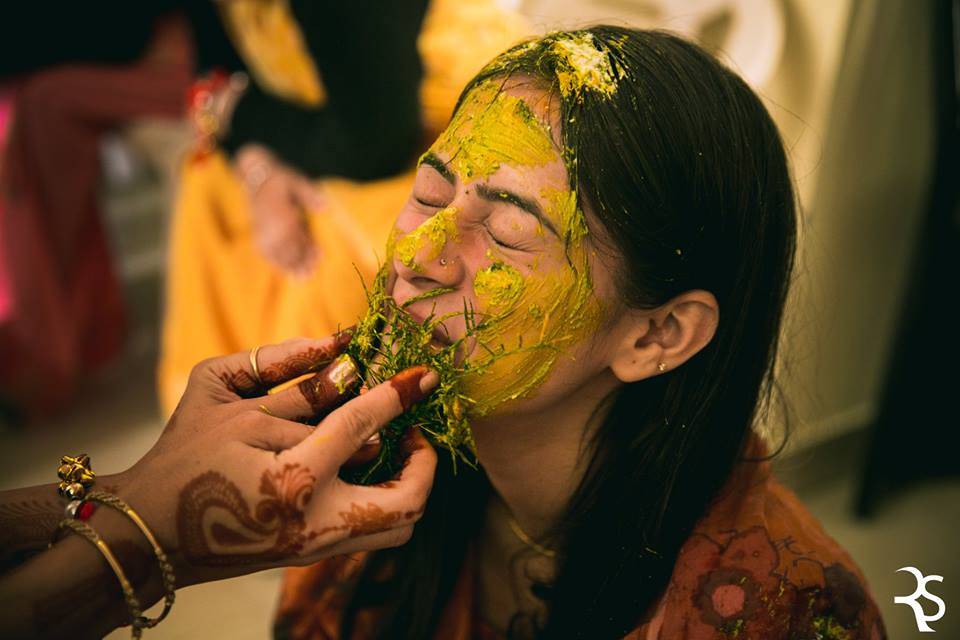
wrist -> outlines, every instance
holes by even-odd
[[[87,522],[100,536],[116,557],[132,587],[144,611],[160,600],[165,592],[162,578],[158,563],[152,548],[142,534],[126,515],[99,503],[93,514]],[[96,555],[97,551],[91,546],[90,550]]]
[[[0,599],[5,605],[0,613],[0,629],[3,635],[21,637],[102,637],[116,628],[131,624],[130,608],[122,595],[118,578],[102,553],[91,541],[72,531],[60,531],[55,545],[0,578]],[[152,552],[143,549],[121,514],[97,509],[87,522],[107,547],[135,592],[141,608],[146,609],[161,597],[162,590],[151,566]]]

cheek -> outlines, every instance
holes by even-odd
[[[534,396],[539,403],[545,397],[552,395],[551,389],[567,386],[588,372],[583,366],[578,370],[569,369],[568,365],[577,366],[576,359],[584,339],[598,326],[602,305],[593,294],[588,269],[576,270],[567,265],[559,268],[539,271],[524,278],[522,290],[505,312],[498,312],[496,320],[479,335],[486,347],[482,350],[475,350],[471,358],[476,373],[468,379],[468,395],[476,400],[477,416],[489,415],[506,403]]]

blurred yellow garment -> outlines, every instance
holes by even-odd
[[[235,46],[258,84],[274,95],[308,106],[319,106],[325,101],[326,95],[315,65],[308,52],[302,32],[292,15],[289,0],[232,0],[217,3],[221,18]]]
[[[184,390],[190,370],[199,360],[297,336],[322,336],[355,322],[366,306],[360,277],[368,281],[377,269],[389,230],[410,192],[415,172],[414,168],[393,178],[363,183],[339,179],[318,179],[327,207],[321,211],[309,212],[309,228],[319,253],[318,265],[308,280],[300,281],[271,267],[255,248],[248,198],[226,155],[218,152],[199,161],[187,161],[183,167],[171,231],[164,322],[158,375],[161,404],[167,414],[171,413]],[[417,42],[424,71],[421,87],[421,105],[425,130],[435,136],[445,127],[461,89],[487,61],[529,33],[523,20],[499,7],[494,0],[434,0],[428,10]],[[245,56],[268,56],[260,51],[273,41],[260,35],[242,40],[239,52]],[[272,75],[301,58],[286,45],[282,64],[268,66]],[[254,20],[235,19],[245,13],[237,12],[229,27],[235,30],[259,24]],[[284,1],[271,0],[267,5],[286,6]],[[301,81],[310,70],[298,67]],[[281,86],[308,86],[292,82]]]

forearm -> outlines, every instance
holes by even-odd
[[[64,517],[64,509],[68,501],[58,495],[56,483],[0,492],[0,573],[14,567],[32,553],[42,549],[49,543],[57,525]],[[112,480],[116,476],[103,476],[97,480],[97,488],[109,491],[113,484]]]
[[[114,629],[131,621],[118,580],[99,551],[87,540],[71,532],[64,532],[61,540],[53,548],[41,552],[0,578],[0,631],[0,637],[102,637]],[[123,515],[111,509],[100,507],[88,522],[100,535],[117,558],[144,609],[158,601],[163,591],[156,560],[140,534]]]

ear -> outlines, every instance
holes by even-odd
[[[614,347],[609,368],[620,381],[626,383],[633,382],[677,368],[707,345],[716,332],[719,314],[718,304],[713,294],[702,290],[692,290],[679,295],[655,310],[636,310],[624,315],[622,331]]]

